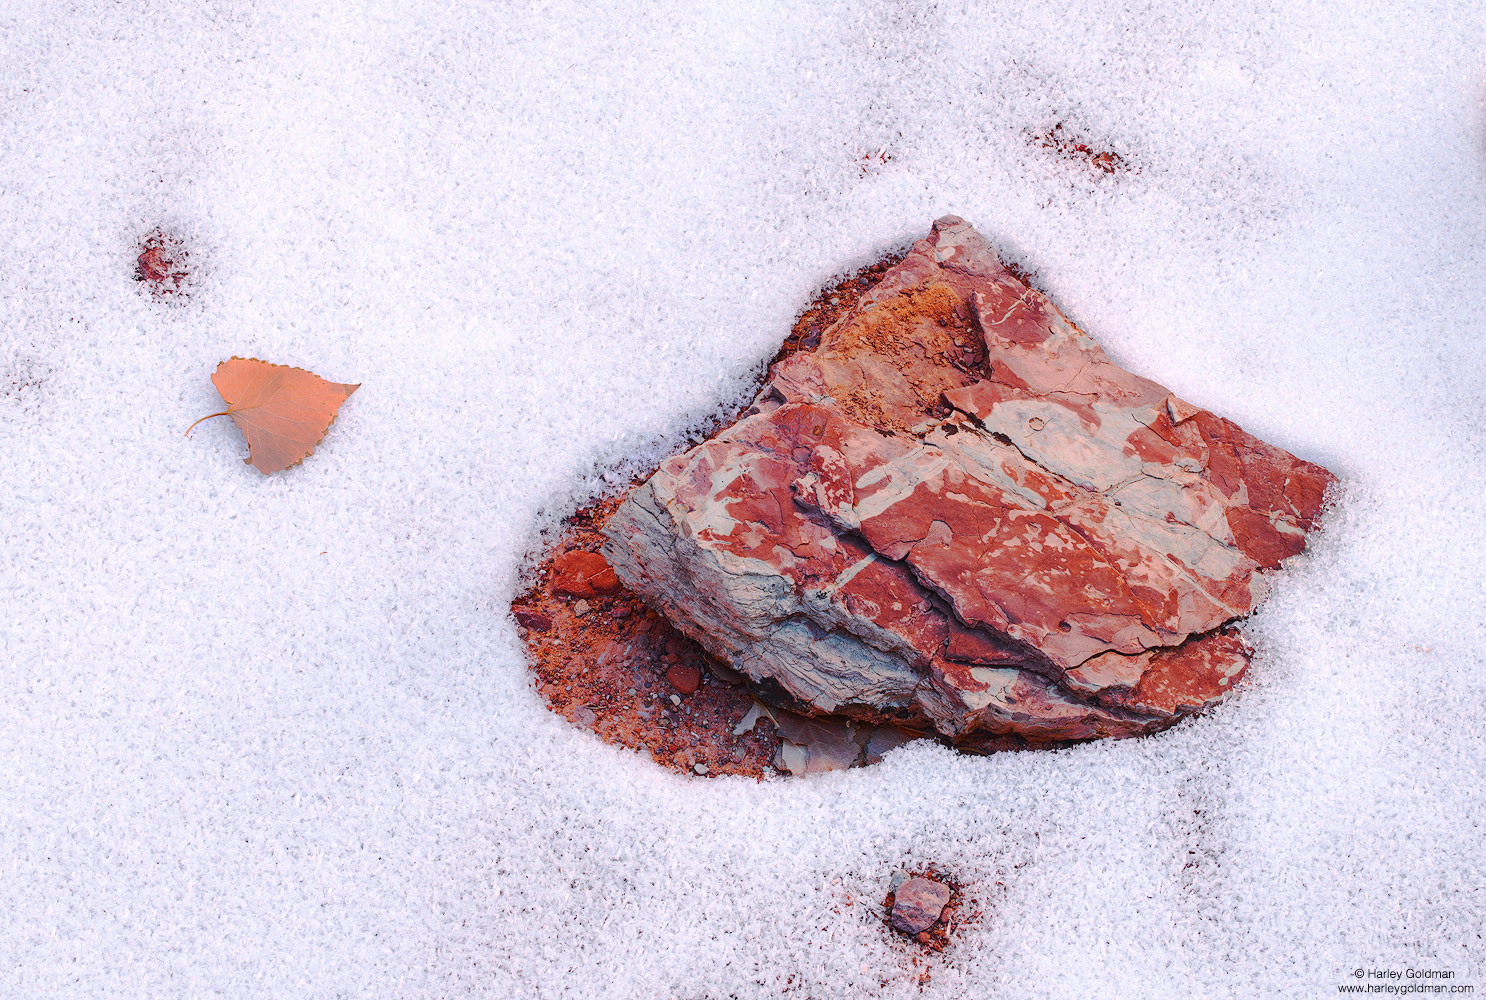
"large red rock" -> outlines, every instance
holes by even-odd
[[[622,583],[658,607],[685,633],[791,708],[934,730],[969,750],[1129,735],[1158,729],[1219,700],[1247,669],[1248,650],[1232,623],[1252,612],[1281,561],[1302,551],[1334,477],[1117,365],[1047,299],[1011,274],[971,226],[948,216],[809,350],[777,362],[752,406],[736,424],[665,464],[621,505],[606,526],[604,553]]]

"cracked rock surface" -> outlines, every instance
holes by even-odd
[[[1303,550],[1333,476],[1116,365],[1046,298],[1015,277],[969,224],[948,216],[809,350],[776,362],[754,403],[735,424],[664,464],[626,499],[605,526],[603,553],[626,588],[638,593],[704,648],[793,710],[934,731],[965,749],[982,750],[1145,733],[1209,707],[1230,690],[1248,666],[1248,649],[1233,623],[1253,611],[1282,560]]]

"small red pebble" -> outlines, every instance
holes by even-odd
[[[168,295],[183,292],[182,284],[188,277],[187,259],[189,254],[177,239],[171,238],[157,230],[146,238],[142,246],[142,252],[138,255],[135,276],[137,281],[146,282],[155,294]]]
[[[552,569],[553,577],[551,587],[555,593],[584,598],[617,592],[621,588],[618,579],[604,558],[600,554],[580,551],[569,551],[559,555],[553,560]]]
[[[552,622],[549,617],[539,612],[528,609],[516,608],[513,612],[513,616],[520,625],[532,631],[541,632],[548,632],[552,627]]]
[[[137,260],[138,270],[144,280],[159,282],[169,277],[171,273],[171,265],[159,247],[151,247],[140,254]]]
[[[691,695],[697,690],[701,682],[701,673],[697,667],[687,664],[678,663],[671,666],[666,673],[666,679],[678,692],[684,695]]]

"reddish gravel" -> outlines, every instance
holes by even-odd
[[[1060,122],[1044,132],[1031,137],[1029,141],[1041,148],[1052,151],[1064,159],[1085,164],[1095,172],[1105,174],[1123,173],[1132,170],[1127,158],[1111,150],[1097,148],[1097,144],[1073,131],[1068,129]]]

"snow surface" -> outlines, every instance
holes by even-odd
[[[455,3],[426,4],[8,3],[0,13],[0,233],[9,263],[0,297],[0,670],[0,997],[1187,997],[1332,995],[1356,968],[1445,968],[1485,989],[1486,432],[1486,17],[1476,2],[861,4]],[[1249,628],[1262,649],[1249,683],[1217,712],[1156,738],[979,759],[914,744],[875,768],[776,783],[682,779],[561,723],[536,699],[506,607],[540,527],[741,397],[814,287],[910,239],[948,211],[973,221],[1124,364],[1346,478],[1340,507]],[[309,462],[268,479],[241,462],[246,447],[229,420],[183,428],[220,407],[208,375],[235,353],[364,384]],[[892,872],[928,862],[956,873],[983,914],[944,955],[919,960],[878,921]],[[187,302],[158,301],[131,279],[140,240],[157,226],[189,243],[197,279]],[[1123,155],[1136,169],[1101,178],[1028,140],[1057,123]]]

